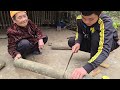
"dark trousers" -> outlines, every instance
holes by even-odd
[[[17,43],[17,49],[16,50],[21,53],[22,57],[22,58],[26,58],[27,55],[35,51],[39,51],[38,44],[37,42],[35,45],[34,45],[26,39],[23,39]],[[44,45],[48,40],[48,37],[46,36],[47,37],[43,38]]]
[[[84,39],[84,37],[80,45],[80,50],[83,51],[91,53],[90,54],[90,58],[94,56],[97,52],[99,44],[99,42],[96,42],[96,38],[92,38],[95,40],[90,41],[90,39]],[[70,37],[68,41],[68,45],[72,48],[72,46],[76,45],[75,44],[75,37]],[[112,51],[117,48],[118,48],[119,45],[118,45],[116,41],[113,41],[113,44],[111,50]],[[98,41],[98,40],[97,39],[97,41]]]

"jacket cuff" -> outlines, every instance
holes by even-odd
[[[80,41],[79,40],[75,40],[75,44],[78,43],[80,44]]]
[[[13,60],[15,58],[17,54],[21,54],[19,52],[15,52],[12,56]]]
[[[37,40],[38,40],[42,39],[46,37],[46,35],[42,35],[38,37]]]
[[[92,64],[88,63],[82,67],[87,71],[88,75],[93,69],[94,71],[94,66],[93,68]]]

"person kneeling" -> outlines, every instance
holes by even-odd
[[[10,11],[10,15],[12,19],[13,23],[7,30],[8,42],[8,51],[10,55],[11,55],[14,60],[21,58],[24,58],[25,59],[27,55],[32,53],[33,54],[38,54],[42,53],[40,51],[41,48],[43,48],[44,44],[47,42],[48,38],[46,35],[44,35],[41,29],[29,19],[28,20],[27,12],[25,11]]]

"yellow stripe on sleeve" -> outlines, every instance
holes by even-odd
[[[99,44],[98,51],[88,62],[88,63],[92,63],[93,61],[97,59],[97,58],[101,53],[103,48],[104,40],[104,30],[105,32],[104,28],[104,24],[102,20],[100,18],[98,22],[100,25],[100,32],[101,30],[100,35],[100,39]]]

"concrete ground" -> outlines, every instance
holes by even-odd
[[[75,31],[65,30],[60,31],[56,31],[56,29],[50,28],[43,28],[45,34],[46,33],[48,35],[49,39],[47,43],[45,45],[42,51],[42,54],[40,55],[30,55],[26,58],[29,60],[30,60],[47,65],[53,67],[55,70],[60,71],[64,71],[65,69],[71,54],[71,50],[53,50],[52,51],[51,46],[57,43],[60,44],[67,46],[68,37],[73,36],[75,35]],[[5,34],[0,34],[0,60],[2,60],[6,62],[6,66],[2,69],[0,71],[0,79],[54,79],[51,77],[46,76],[30,71],[19,68],[13,66],[13,60],[9,54],[8,55],[7,48],[7,38]],[[120,64],[119,66],[120,61],[119,54],[120,50],[117,50],[117,56],[115,51],[111,52],[113,56],[112,57],[114,58],[108,58],[107,63],[111,64],[110,65],[110,67],[108,69],[100,67],[97,67],[103,71],[94,77],[91,78],[96,79],[101,79],[102,76],[105,75],[109,76],[112,79],[120,79]],[[77,67],[79,67],[85,65],[89,59],[89,55],[91,54],[85,52],[79,51],[78,53],[74,54],[72,58],[68,68],[66,72],[66,75],[69,77],[72,71]]]

